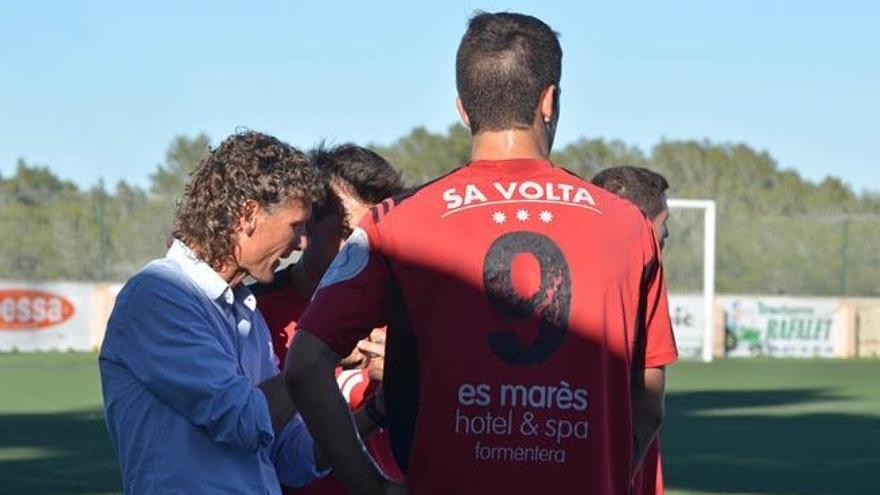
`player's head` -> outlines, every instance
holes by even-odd
[[[526,130],[534,129],[546,134],[548,151],[552,141],[558,115],[558,102],[562,52],[556,33],[546,24],[535,17],[513,13],[477,13],[471,20],[458,48],[456,60],[456,77],[459,111],[475,136],[483,131]]]
[[[326,182],[327,196],[323,202],[316,204],[311,218],[308,223],[308,233],[304,256],[309,263],[321,264],[320,271],[326,269],[357,222],[370,208],[384,199],[403,191],[401,175],[383,157],[368,149],[350,143],[330,148],[321,145],[311,152],[312,163],[320,170]]]
[[[645,168],[637,167],[622,166],[609,168],[601,171],[591,180],[594,184],[634,203],[653,224],[657,238],[662,249],[669,234],[666,224],[669,215],[667,202],[666,191],[669,187],[667,180],[661,175]]]
[[[279,259],[295,248],[297,226],[307,220],[313,203],[322,200],[325,193],[319,174],[302,152],[272,136],[255,132],[244,132],[229,137],[209,153],[192,174],[177,208],[173,236],[187,245],[216,271],[233,270],[248,273],[260,282],[270,283]]]

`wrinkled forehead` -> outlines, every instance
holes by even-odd
[[[297,198],[293,198],[270,206],[266,211],[270,216],[278,218],[278,220],[293,223],[297,223],[305,221],[312,215],[312,204],[306,203],[301,199]]]

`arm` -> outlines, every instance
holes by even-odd
[[[366,438],[376,431],[384,426],[386,417],[384,402],[384,394],[381,386],[375,393],[366,400],[364,405],[352,413],[356,428],[361,438]]]
[[[386,479],[372,460],[357,432],[351,414],[334,378],[334,369],[340,357],[322,341],[302,328],[296,335],[285,365],[285,378],[291,394],[296,397],[301,412],[308,423],[311,432],[317,443],[324,447],[323,453],[335,470],[335,476],[351,493],[362,494],[406,493],[405,489]]]
[[[664,415],[665,375],[665,366],[677,361],[677,352],[668,307],[668,300],[663,267],[660,258],[660,250],[654,236],[654,230],[649,223],[644,222],[643,258],[646,262],[644,267],[639,307],[639,330],[636,341],[631,379],[631,396],[633,435],[632,476],[636,473],[642,462],[646,452],[658,431]]]
[[[235,449],[253,452],[272,443],[274,437],[270,415],[270,398],[259,391],[248,378],[239,374],[237,358],[220,343],[219,330],[212,326],[205,307],[183,288],[158,277],[141,280],[123,311],[118,329],[119,355],[135,377],[160,400],[195,425],[201,427],[213,441],[225,444]]]
[[[665,379],[665,368],[646,368],[642,374],[637,373],[631,388],[633,435],[633,454],[631,468],[631,477],[635,475],[641,465],[647,450],[660,428],[664,413]]]
[[[351,413],[356,429],[361,439],[367,438],[384,425],[385,418],[384,399],[379,399],[378,396],[381,392],[381,388],[368,400],[367,404],[372,403],[372,406],[366,405]],[[321,452],[315,444],[314,451],[314,456],[318,469],[324,469],[328,468],[330,464],[326,457]],[[367,407],[373,407],[373,412],[369,411]]]
[[[269,406],[269,410],[273,429],[276,434],[280,433],[297,412],[296,408],[288,393],[283,379],[283,375],[280,373],[274,377],[264,381],[258,385],[265,396]]]
[[[297,414],[286,424],[278,435],[272,449],[272,457],[278,480],[284,485],[292,487],[300,487],[326,475],[329,471],[325,462],[321,461],[318,456],[317,448],[301,417]]]
[[[329,473],[329,464],[314,442],[288,393],[283,375],[280,373],[258,385],[266,395],[275,399],[270,401],[270,407],[277,440],[273,447],[273,460],[279,480],[284,486],[301,487]],[[372,415],[362,408],[353,414],[357,429],[361,436],[365,438],[378,428],[384,417],[383,403],[379,403],[379,412]],[[375,421],[372,417],[377,417],[380,421]]]

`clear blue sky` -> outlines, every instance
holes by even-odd
[[[880,191],[880,8],[876,2],[740,1],[617,2],[599,1],[531,2],[463,1],[419,2],[196,2],[0,1],[0,174],[9,176],[17,158],[49,166],[60,175],[87,186],[104,176],[111,185],[121,178],[144,185],[175,135],[205,132],[216,142],[239,126],[270,132],[298,146],[309,146],[322,137],[343,141],[390,143],[418,124],[440,131],[455,121],[454,53],[472,10],[518,10],[539,16],[560,32],[564,52],[562,114],[557,142],[561,146],[581,136],[623,139],[646,150],[663,138],[743,142],[771,153],[783,168],[794,168],[813,181],[833,173],[857,189]]]

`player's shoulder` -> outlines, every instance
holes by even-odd
[[[375,225],[388,222],[401,217],[405,217],[410,214],[418,214],[423,212],[426,207],[430,208],[436,202],[429,201],[435,198],[435,193],[447,187],[448,183],[458,180],[458,177],[464,173],[465,167],[458,167],[450,172],[427,182],[407,189],[382,201],[370,209],[367,218]]]
[[[169,301],[178,305],[183,304],[194,305],[198,298],[198,290],[192,282],[182,273],[177,264],[167,258],[160,258],[149,263],[133,276],[124,284],[116,298],[116,306],[121,310],[126,311],[131,308],[149,308],[166,305]]]
[[[151,295],[178,292],[188,292],[189,286],[187,279],[176,263],[167,258],[160,258],[149,263],[127,281],[121,292],[142,295]]]
[[[578,174],[555,163],[554,169],[560,180],[569,181],[579,189],[584,191],[588,194],[595,209],[601,213],[600,217],[605,224],[609,226],[610,231],[615,231],[627,239],[639,238],[643,236],[646,228],[651,229],[650,222],[635,204],[585,179]]]

